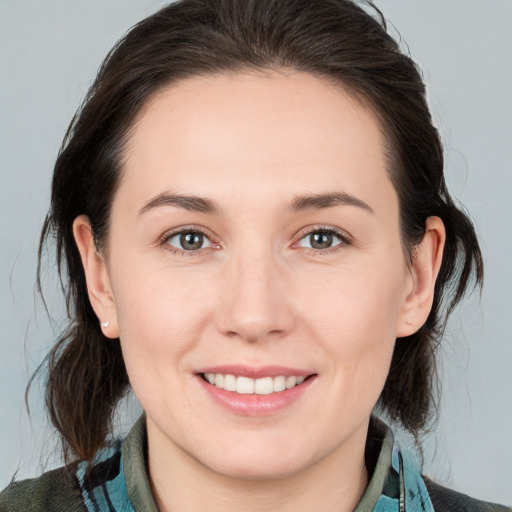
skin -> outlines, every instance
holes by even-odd
[[[87,217],[78,217],[73,227],[87,277],[90,300],[100,320],[110,322],[103,333],[120,340],[132,388],[147,414],[149,472],[156,500],[161,511],[231,510],[302,511],[353,511],[368,482],[363,455],[369,418],[385,382],[396,338],[413,334],[425,321],[431,308],[434,285],[441,261],[445,232],[440,218],[428,218],[425,237],[408,262],[400,239],[398,199],[387,172],[382,133],[373,113],[343,90],[305,73],[271,72],[194,77],[163,90],[150,99],[137,118],[125,154],[122,180],[112,205],[111,226],[105,254],[96,252]],[[221,364],[276,365],[303,369],[316,377],[297,401],[272,415],[251,417],[240,416],[220,406],[206,394],[196,372],[203,367]],[[191,211],[178,205],[147,206],[162,193],[204,197],[219,207],[218,213]],[[358,201],[293,210],[290,206],[299,195],[346,194]],[[206,236],[200,250],[184,251],[174,233],[184,227],[202,230]],[[337,230],[330,248],[311,249],[309,234],[327,228]]]

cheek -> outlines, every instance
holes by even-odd
[[[184,361],[183,355],[194,348],[212,309],[211,300],[206,294],[198,276],[188,275],[186,280],[180,278],[180,273],[157,269],[147,272],[143,271],[143,265],[137,264],[137,272],[133,272],[134,279],[127,279],[120,275],[116,276],[114,290],[123,353],[130,378],[135,374],[146,375],[158,375],[167,368],[174,368]],[[123,275],[130,275],[129,265]]]
[[[395,338],[396,324],[403,301],[405,286],[405,272],[370,262],[366,265],[361,261],[363,268],[334,270],[316,279],[304,278],[294,295],[299,296],[302,303],[302,312],[318,325],[318,329],[327,331],[334,337],[350,337],[355,340],[377,343],[378,339]]]
[[[308,325],[309,335],[320,340],[329,358],[336,380],[344,382],[343,386],[357,393],[379,394],[387,376],[396,338],[396,328],[403,300],[405,284],[405,272],[401,269],[386,268],[386,264],[378,265],[363,265],[359,271],[334,273],[323,283],[310,281],[303,295],[302,315]]]

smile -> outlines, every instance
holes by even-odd
[[[228,391],[248,395],[252,394],[261,395],[267,395],[284,391],[296,387],[303,383],[306,377],[302,376],[280,376],[259,378],[255,379],[243,376],[236,376],[231,374],[211,373],[205,373],[202,375],[204,380],[216,387]]]

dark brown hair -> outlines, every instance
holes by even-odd
[[[397,340],[388,378],[378,404],[390,417],[416,436],[429,422],[435,408],[435,353],[449,313],[464,295],[473,274],[479,284],[483,276],[482,258],[472,223],[450,198],[444,181],[442,147],[426,103],[424,85],[415,63],[400,50],[395,40],[387,32],[384,17],[371,3],[344,0],[183,0],[173,3],[138,24],[110,51],[65,137],[54,170],[51,205],[41,236],[40,257],[47,242],[55,239],[58,268],[64,286],[70,323],[49,354],[46,402],[50,419],[61,435],[66,458],[90,459],[105,442],[117,402],[130,387],[118,340],[105,339],[88,298],[84,274],[72,231],[73,220],[82,213],[89,217],[97,245],[101,249],[107,241],[111,205],[122,175],[123,148],[136,115],[154,93],[170,83],[192,76],[246,70],[293,69],[329,79],[345,88],[373,110],[381,125],[387,144],[390,177],[399,195],[401,228],[404,247],[409,256],[423,236],[428,216],[441,216],[446,228],[447,238],[442,267],[437,281],[433,308],[424,326],[410,338]]]

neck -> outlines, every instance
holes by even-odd
[[[152,436],[148,431],[148,457],[150,478],[153,492],[160,512],[197,512],[207,510],[211,512],[227,512],[243,510],[247,512],[265,511],[270,512],[350,512],[355,509],[368,484],[368,475],[364,461],[364,452],[367,428],[363,427],[352,438],[323,458],[292,474],[269,479],[243,479],[225,475],[213,471],[167,440],[167,446],[163,450],[160,444],[152,443]]]

